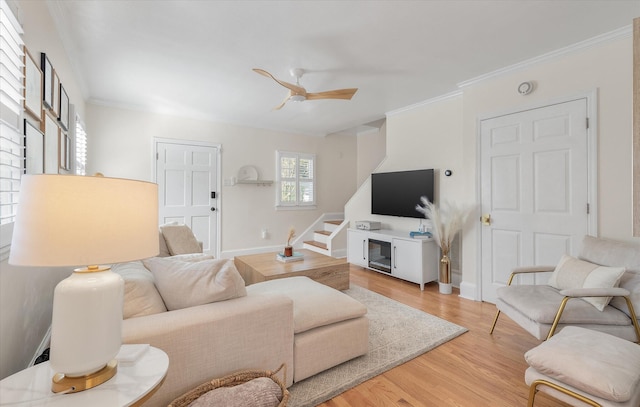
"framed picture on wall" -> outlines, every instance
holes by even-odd
[[[46,108],[53,108],[53,91],[52,87],[53,83],[53,68],[48,58],[45,53],[41,53],[41,67],[43,74],[43,102]]]
[[[52,99],[53,104],[52,109],[52,111],[56,117],[59,116],[59,96],[60,82],[59,77],[56,70],[54,68],[53,72],[52,79],[53,80],[52,89],[53,94]]]
[[[58,144],[59,158],[58,163],[59,161],[59,169],[60,169],[59,173],[68,173],[70,161],[69,156],[70,140],[68,136],[64,133],[61,130],[58,134],[58,140],[59,140]]]
[[[61,126],[65,131],[68,130],[69,124],[69,99],[65,89],[62,84],[60,84],[59,93],[59,113],[58,120]]]
[[[40,174],[44,173],[44,134],[26,119],[24,119],[25,148],[24,152],[25,160],[25,174]]]
[[[44,169],[46,174],[57,174],[59,167],[59,148],[58,150],[60,128],[51,114],[48,111],[45,115],[45,132],[44,136],[45,140],[44,145]]]
[[[43,75],[35,60],[25,46],[24,49],[24,74],[25,78],[24,89],[24,107],[26,112],[39,122],[42,121],[43,87]]]

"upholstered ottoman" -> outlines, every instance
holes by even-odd
[[[605,333],[578,327],[570,326],[565,328],[557,334],[525,354],[525,358],[530,367],[525,371],[525,382],[530,385],[529,406],[533,406],[535,395],[538,390],[546,393],[573,406],[601,406],[634,407],[640,406],[640,345]]]
[[[293,277],[257,283],[246,287],[248,296],[269,293],[280,293],[290,298],[293,302],[294,336],[294,356],[293,377],[294,382],[300,381],[315,374],[366,353],[368,349],[369,324],[366,316],[367,310],[361,303],[341,292],[305,277]]]

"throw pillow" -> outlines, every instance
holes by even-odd
[[[576,288],[610,288],[617,287],[622,276],[625,270],[623,267],[607,267],[580,260],[564,254],[549,280],[548,285],[560,290]],[[591,304],[600,311],[603,311],[605,306],[611,301],[611,297],[584,297],[583,300]]]
[[[277,407],[282,398],[282,390],[279,385],[269,378],[260,377],[241,384],[229,387],[219,387],[204,394],[194,401],[188,406],[193,407],[222,406],[229,407],[244,407],[248,406],[257,407]]]
[[[203,251],[200,245],[192,231],[187,225],[163,225],[161,229],[165,241],[171,255],[175,255],[193,253],[199,253]]]
[[[155,257],[143,260],[145,266],[151,271],[155,278],[157,287],[168,310],[175,310],[245,296],[246,292],[244,281],[235,266],[233,260],[226,259],[222,260],[211,259],[193,262],[184,261],[168,258]]]
[[[178,222],[170,222],[168,223],[160,226],[159,231],[159,252],[158,257],[166,257],[171,256],[171,254],[168,248],[164,237],[162,231],[162,227],[170,225],[178,225]]]
[[[124,281],[124,290],[123,319],[155,314],[168,311],[164,303],[156,288],[154,281],[154,277],[144,266],[141,262],[128,262],[116,264],[111,267],[112,271],[120,275]]]

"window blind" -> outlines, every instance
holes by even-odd
[[[75,165],[75,173],[79,175],[86,175],[87,147],[87,135],[83,125],[79,117],[76,116],[75,141],[76,150]]]
[[[23,84],[23,64],[24,50],[21,35],[23,31],[5,0],[0,0],[0,226],[14,222],[17,207],[21,176],[24,170],[24,137],[21,131],[20,121],[22,116]]]

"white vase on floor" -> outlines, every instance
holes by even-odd
[[[439,282],[439,292],[442,294],[452,294],[452,284],[450,283],[445,283]]]

